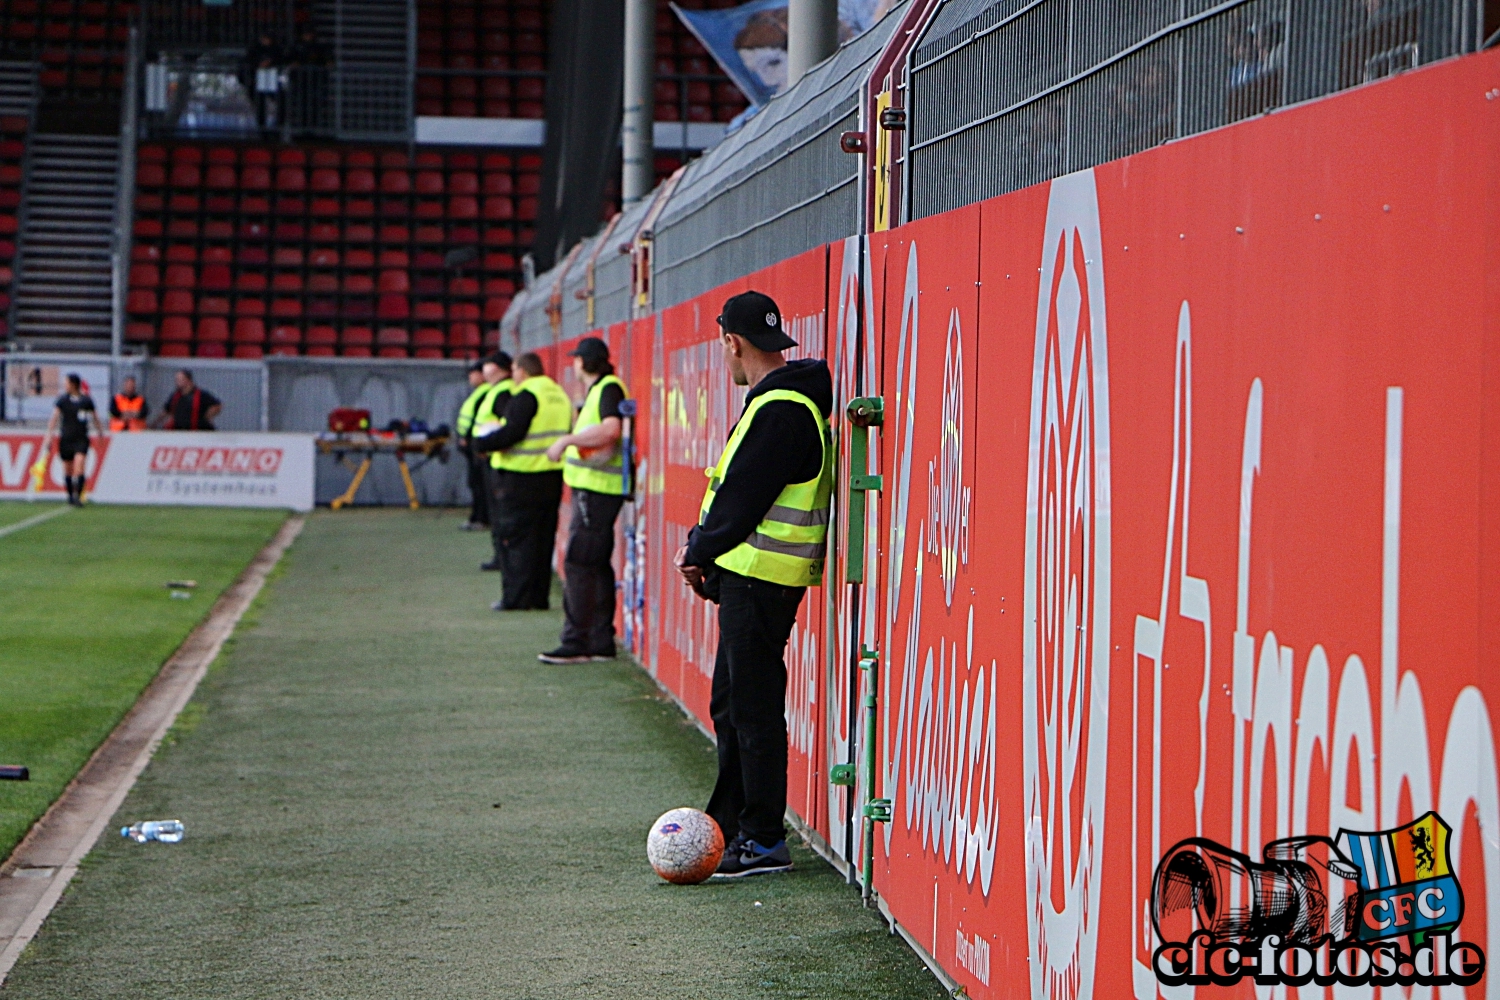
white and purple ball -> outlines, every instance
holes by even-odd
[[[697,809],[685,807],[668,811],[656,820],[648,836],[647,847],[648,858],[655,872],[666,881],[677,884],[694,884],[702,882],[715,872],[722,857],[724,846],[722,832],[714,819]]]

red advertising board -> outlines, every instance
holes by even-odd
[[[704,479],[742,405],[723,368],[713,319],[726,296],[751,285],[776,296],[805,349],[829,357],[834,372],[841,454],[828,587],[808,594],[789,653],[790,804],[840,858],[859,859],[858,804],[889,797],[893,818],[876,829],[874,889],[899,926],[974,998],[1377,996],[1371,988],[1309,984],[1173,984],[1172,934],[1317,939],[1399,940],[1409,967],[1432,931],[1500,952],[1500,778],[1489,701],[1500,694],[1500,260],[1500,57],[1492,53],[1445,63],[798,258],[637,322],[630,336],[643,476],[637,520],[645,596],[633,648],[659,682],[705,723],[716,636],[713,610],[680,586],[671,558],[696,520]],[[847,585],[848,400],[865,394],[884,400],[884,424],[871,432],[870,471],[884,477],[866,522],[866,583]],[[880,651],[875,788],[828,786],[828,767],[860,758],[860,646]],[[1484,983],[1381,989],[1383,997],[1500,996]]]

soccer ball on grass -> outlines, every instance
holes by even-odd
[[[647,848],[648,859],[656,873],[666,881],[677,884],[694,884],[702,882],[715,872],[723,854],[724,844],[722,833],[715,819],[696,809],[685,807],[670,810],[657,819],[648,835]]]

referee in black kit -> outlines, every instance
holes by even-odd
[[[729,842],[715,877],[738,877],[790,870],[792,863],[785,839],[787,745],[785,648],[806,588],[821,585],[833,481],[833,446],[828,422],[833,401],[831,376],[825,360],[784,361],[782,351],[799,346],[782,329],[780,310],[770,297],[752,290],[728,299],[718,320],[726,363],[736,384],[750,387],[743,412],[710,476],[699,519],[675,560],[686,582],[703,597],[717,602],[720,636],[709,704],[718,747],[719,777],[706,811],[717,821]]]

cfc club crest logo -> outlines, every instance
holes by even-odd
[[[1465,908],[1462,893],[1448,853],[1450,827],[1436,812],[1428,812],[1402,827],[1376,832],[1340,831],[1337,837],[1303,836],[1266,843],[1261,862],[1202,837],[1180,841],[1161,858],[1153,882],[1150,914],[1160,943],[1152,957],[1157,980],[1167,985],[1234,985],[1249,976],[1262,985],[1472,986],[1482,978],[1487,958],[1476,944],[1454,939]]]

